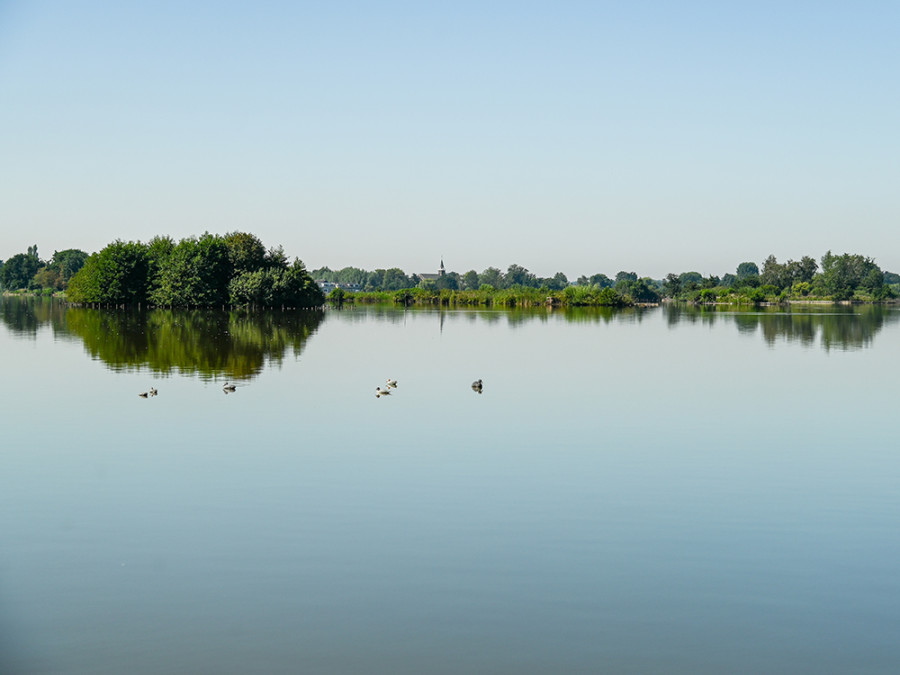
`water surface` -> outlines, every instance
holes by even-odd
[[[629,311],[530,312],[352,309],[315,314],[68,310],[57,303],[6,298],[0,302],[4,440],[0,452],[0,671],[16,673],[300,672],[315,673],[597,673],[890,673],[900,661],[900,535],[900,470],[895,429],[900,355],[900,312],[882,308],[802,308],[787,312],[716,312],[663,308]],[[388,398],[373,395],[389,376],[400,385]],[[239,383],[235,394],[222,393],[225,380]],[[484,380],[483,395],[468,386],[477,377]],[[138,398],[153,385],[158,397]]]

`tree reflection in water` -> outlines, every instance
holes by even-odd
[[[152,309],[143,310],[75,308],[45,297],[7,297],[0,299],[0,320],[17,337],[36,337],[40,328],[49,325],[56,339],[81,339],[91,356],[105,362],[111,369],[124,371],[146,367],[157,373],[195,373],[204,378],[250,379],[262,371],[266,363],[281,363],[289,350],[298,355],[326,315],[322,311],[268,312]],[[811,347],[818,344],[824,349],[858,350],[869,346],[877,333],[887,325],[900,321],[900,309],[894,306],[872,305],[853,306],[813,305],[738,309],[734,307],[703,307],[665,303],[661,308],[483,309],[407,309],[399,312],[396,307],[364,307],[340,312],[340,321],[365,322],[374,315],[380,320],[401,322],[405,312],[445,313],[464,320],[492,323],[504,321],[511,327],[553,320],[581,323],[640,323],[662,312],[667,325],[673,327],[681,323],[733,323],[741,334],[759,333],[770,346],[780,341]]]
[[[146,367],[159,374],[198,374],[205,380],[223,376],[233,380],[246,380],[260,373],[267,363],[281,363],[288,353],[299,355],[308,339],[316,330],[325,315],[320,311],[265,312],[155,309],[145,310],[69,307],[59,301],[37,298],[5,298],[0,305],[0,319],[15,335],[36,336],[39,328],[49,323],[55,335],[81,339],[90,355],[117,371],[137,370]]]
[[[768,345],[774,345],[777,341],[796,342],[806,346],[815,346],[817,340],[826,351],[833,349],[852,350],[862,349],[869,346],[877,333],[886,325],[900,321],[900,312],[896,307],[880,305],[845,306],[837,305],[809,305],[738,310],[732,307],[712,308],[678,305],[666,305],[664,310],[669,324],[674,325],[680,322],[696,322],[713,323],[717,321],[733,321],[739,332],[750,334],[759,331]]]

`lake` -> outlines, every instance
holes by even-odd
[[[704,310],[670,307],[622,311],[488,311],[359,308],[310,313],[175,312],[75,309],[51,300],[4,298],[0,302],[0,352],[3,392],[0,462],[0,672],[7,673],[817,673],[896,673],[900,658],[900,465],[896,418],[900,389],[900,309],[814,306],[780,310]],[[398,381],[390,396],[375,397],[389,377]]]

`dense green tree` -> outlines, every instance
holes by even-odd
[[[477,290],[481,284],[478,273],[474,270],[470,270],[464,274],[462,280],[464,290]]]
[[[35,275],[42,265],[36,254],[37,247],[33,247],[35,253],[32,254],[32,247],[29,248],[29,253],[24,253],[17,254],[8,259],[0,270],[0,281],[7,290],[25,289],[29,288]]]
[[[269,266],[269,257],[265,248],[259,238],[252,234],[238,231],[227,233],[223,238],[228,251],[228,256],[234,274],[263,269]]]
[[[32,287],[46,289],[61,290],[63,287],[62,279],[57,269],[49,265],[39,268],[33,278],[32,283]]]
[[[755,262],[742,262],[737,266],[736,275],[738,282],[744,282],[750,279],[753,279],[758,282],[759,273],[759,269]]]
[[[305,269],[301,261],[295,260],[292,265],[283,267],[267,266],[251,271],[242,271],[235,275],[229,283],[229,300],[231,304],[241,306],[278,307],[315,307],[324,304],[325,298],[318,286]]]
[[[616,283],[623,281],[634,282],[638,281],[638,277],[635,272],[631,272],[619,271],[614,278]]]
[[[663,282],[663,289],[666,295],[673,298],[677,296],[682,291],[682,285],[681,276],[674,273],[668,273]]]
[[[505,287],[503,273],[498,268],[492,267],[487,267],[479,276],[481,286],[488,285],[496,289]]]
[[[658,302],[660,299],[660,295],[653,280],[649,278],[641,278],[635,281],[630,281],[624,280],[616,284],[616,288],[618,291],[619,283],[628,284],[625,296],[630,297],[633,302],[642,303],[647,303]]]
[[[150,300],[154,305],[183,307],[192,306],[212,306],[226,304],[229,299],[229,282],[231,278],[232,268],[227,244],[221,236],[205,233],[200,238],[191,237],[183,239],[175,246],[165,260],[158,274],[158,283],[151,293]]]
[[[505,277],[506,287],[520,286],[529,287],[537,287],[538,284],[536,276],[520,265],[512,264],[508,268]]]
[[[803,256],[800,261],[789,260],[785,266],[791,283],[806,282],[810,282],[818,269],[818,265],[814,259],[808,256]]]
[[[558,272],[552,278],[543,278],[539,280],[539,286],[551,290],[563,290],[568,287],[569,284],[567,276],[562,272]]]
[[[309,272],[313,279],[331,282],[335,282],[334,274],[333,270],[326,266],[312,270]]]
[[[598,273],[591,276],[588,281],[590,286],[597,286],[601,288],[612,288],[615,282],[606,275],[601,273]]]
[[[381,290],[394,291],[411,288],[415,285],[410,277],[409,277],[399,268],[395,267],[384,270],[381,287]]]
[[[67,291],[68,299],[76,303],[104,303],[115,304],[128,303],[133,304],[146,301],[149,284],[148,275],[149,271],[147,247],[139,242],[124,242],[117,240],[97,253],[90,255],[83,267],[71,278]]]
[[[460,278],[458,273],[450,272],[438,277],[434,282],[436,290],[458,290],[460,286]]]
[[[89,255],[85,251],[78,249],[68,249],[61,251],[55,251],[48,265],[51,268],[58,274],[61,285],[60,288],[65,288],[70,280],[84,265]]]
[[[759,276],[760,285],[770,285],[775,287],[778,292],[786,288],[790,288],[793,282],[793,276],[790,264],[787,265],[779,264],[774,255],[769,255],[763,264],[763,269]]]
[[[683,286],[692,285],[695,287],[699,287],[703,281],[703,277],[701,273],[694,271],[687,272],[684,272],[679,275],[679,280]]]
[[[879,291],[883,283],[883,273],[873,259],[862,255],[845,253],[839,256],[834,255],[829,251],[821,258],[823,284],[828,294],[837,300],[845,300],[851,298],[858,287],[874,293]]]

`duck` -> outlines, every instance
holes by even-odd
[[[387,381],[387,386],[390,388],[396,388],[397,386],[397,381],[389,378]]]
[[[151,387],[149,391],[149,396],[156,396],[158,393],[157,389]]]
[[[471,386],[473,390],[477,391],[477,392],[481,393],[483,389],[483,384],[481,379],[477,379],[479,380],[474,381]]]
[[[223,386],[223,390],[227,392],[233,392],[237,389],[235,384],[231,384],[227,381]]]
[[[142,392],[138,394],[139,397],[146,398],[148,397],[148,392]]]
[[[377,397],[384,396],[392,394],[391,393],[389,389],[384,389],[383,391],[380,387],[376,387],[376,395]]]

